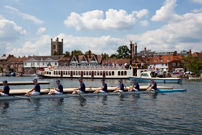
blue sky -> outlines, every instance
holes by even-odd
[[[92,50],[92,52],[97,54],[106,53],[111,54],[116,52],[119,45],[129,45],[129,41],[131,40],[138,43],[138,51],[142,50],[145,47],[154,51],[172,51],[176,50],[179,52],[183,50],[202,51],[201,47],[202,45],[202,0],[118,0],[57,0],[59,1],[51,0],[0,0],[0,55],[5,54],[14,54],[15,56],[42,55],[50,55],[50,44],[51,38],[56,39],[56,37],[64,39],[64,51],[71,51],[75,49],[79,49],[83,51]]]

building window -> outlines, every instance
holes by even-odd
[[[36,64],[39,66],[39,63]]]
[[[164,65],[167,66],[167,63]]]
[[[54,44],[53,49],[56,49],[56,46]]]
[[[55,62],[55,65],[57,65],[57,62]]]
[[[28,63],[25,63],[25,67],[27,64]]]
[[[164,64],[161,65],[164,66]]]
[[[173,63],[173,66],[176,66],[176,63]]]
[[[44,63],[43,64],[44,66]]]
[[[112,71],[112,76],[114,76],[114,71]]]
[[[168,63],[170,60],[171,59],[167,59]]]
[[[178,63],[178,66],[180,66],[180,63]]]
[[[157,60],[154,60],[154,62],[157,62]]]

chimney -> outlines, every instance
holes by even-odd
[[[177,51],[174,51],[173,56],[177,56]]]
[[[191,53],[191,49],[189,49],[189,55],[193,54]]]
[[[5,55],[4,53],[2,57],[6,57],[6,53]]]
[[[130,65],[132,65],[132,41],[130,39]]]
[[[134,59],[135,56],[134,51],[134,44],[132,44],[132,50],[131,51],[132,55],[132,59]]]
[[[91,58],[91,50],[89,50],[89,58]]]
[[[108,55],[106,55],[106,60],[108,60]]]
[[[56,40],[58,43],[58,38]]]
[[[135,43],[135,63],[137,63],[137,43]]]

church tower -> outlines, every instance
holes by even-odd
[[[57,37],[56,41],[53,41],[51,37],[51,56],[56,55],[63,55],[63,40],[62,38],[62,42],[59,42],[58,38]]]

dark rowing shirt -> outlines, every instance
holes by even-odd
[[[63,94],[63,87],[60,83],[58,86],[59,92],[62,92]]]
[[[107,92],[107,85],[108,84],[104,83],[101,85],[105,88],[101,89],[106,92]]]
[[[82,81],[80,84],[81,89],[80,87],[79,91],[80,90],[85,93],[85,85]]]
[[[37,83],[35,86],[35,92],[40,92],[40,85]]]
[[[125,84],[121,83],[119,85],[120,90],[124,90],[124,85]]]
[[[154,82],[150,84],[150,88],[153,84],[155,86],[151,87],[155,90],[157,90],[157,86],[156,82]]]
[[[135,83],[133,84],[133,87],[135,87],[135,89],[139,90],[139,84],[138,83]],[[135,87],[136,86],[136,87]]]
[[[3,88],[4,92],[2,92],[9,95],[9,93],[10,89],[8,85],[5,85]]]

